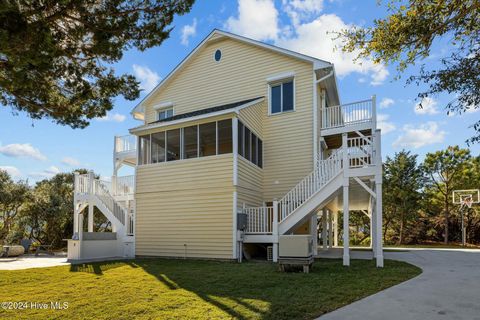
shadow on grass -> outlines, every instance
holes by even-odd
[[[70,272],[79,272],[90,273],[98,275],[103,275],[103,272],[112,269],[125,266],[125,265],[129,265],[134,268],[138,268],[135,264],[130,261],[126,261],[118,260],[120,261],[101,262],[97,262],[77,264],[70,264]]]
[[[406,263],[387,260],[383,269],[375,269],[375,262],[370,260],[353,260],[350,268],[343,267],[340,259],[324,259],[316,260],[313,271],[309,274],[297,273],[280,273],[275,265],[263,263],[245,263],[239,264],[231,262],[193,260],[145,259],[138,259],[131,261],[115,261],[104,263],[89,263],[71,266],[71,272],[84,272],[102,275],[108,270],[127,265],[133,268],[140,268],[163,284],[166,290],[185,290],[194,294],[210,306],[217,308],[233,318],[242,319],[309,319],[313,318],[408,279],[420,273],[417,268]],[[178,315],[181,316],[185,309],[198,308],[198,317],[209,316],[208,306],[200,305],[193,298],[187,297],[179,305]],[[179,293],[180,300],[183,295]]]

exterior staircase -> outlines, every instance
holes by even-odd
[[[125,201],[119,201],[115,195],[114,190],[120,190],[119,195],[124,195],[126,190],[131,190],[133,195],[133,186],[126,184],[121,180],[117,180],[114,189],[111,183],[98,179],[97,180],[91,172],[87,174],[75,174],[75,201],[80,204],[84,203],[89,201],[93,203],[112,224],[112,228],[120,237],[125,236],[134,236],[134,226],[135,216],[134,205],[125,206]]]

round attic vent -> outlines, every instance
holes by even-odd
[[[217,49],[215,52],[214,57],[215,61],[218,61],[216,62],[220,61],[222,54],[221,50]]]

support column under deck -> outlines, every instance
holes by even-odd
[[[375,203],[375,217],[376,215],[375,223],[376,243],[375,241],[376,261],[376,267],[384,267],[383,255],[382,232],[382,175],[375,177],[376,183],[376,195],[377,195]]]
[[[350,266],[349,247],[349,182],[348,178],[345,177],[343,187],[343,266]]]
[[[322,240],[323,250],[327,250],[328,249],[327,244],[327,227],[328,211],[327,209],[323,209],[322,212]]]
[[[338,212],[337,210],[334,214],[333,219],[334,229],[333,227],[334,239],[333,245],[336,247],[338,247]]]
[[[333,212],[329,210],[328,211],[328,247],[331,248],[333,247]]]

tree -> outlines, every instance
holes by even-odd
[[[16,183],[12,180],[10,176],[6,171],[0,170],[0,221],[2,224],[2,228],[0,231],[0,239],[4,239],[10,233],[16,217],[20,209],[29,196],[29,188],[27,183],[23,181]]]
[[[422,172],[417,163],[417,155],[413,155],[403,149],[401,152],[395,154],[393,159],[388,156],[384,164],[383,189],[383,196],[387,205],[385,206],[388,211],[385,228],[391,223],[398,225],[398,244],[404,244],[404,233],[408,222],[415,219],[418,211],[421,198],[421,191],[424,181]]]
[[[113,106],[112,98],[120,95],[129,100],[135,100],[139,95],[138,83],[132,75],[116,75],[111,65],[121,59],[124,51],[134,48],[141,51],[159,45],[168,38],[172,28],[167,27],[172,23],[174,15],[189,12],[194,0],[103,0],[26,1],[4,0],[0,2],[0,104],[11,106],[14,112],[25,112],[34,119],[51,118],[57,123],[75,128],[85,128],[92,118],[104,116]]]
[[[444,242],[447,244],[449,240],[449,219],[451,212],[451,205],[452,201],[451,196],[452,192],[458,185],[458,179],[462,172],[466,167],[471,158],[470,151],[467,149],[461,149],[457,146],[450,146],[445,150],[443,150],[432,153],[427,153],[423,165],[424,171],[428,179],[428,188],[437,192],[443,205]],[[430,197],[433,198],[434,194],[430,191]]]
[[[388,10],[390,15],[385,18],[374,20],[373,27],[365,28],[354,28],[342,31],[340,35],[344,40],[343,50],[349,52],[359,50],[358,58],[365,57],[372,57],[375,63],[396,64],[400,75],[408,66],[418,63],[430,55],[431,48],[434,41],[440,38],[449,39],[451,44],[448,48],[446,55],[440,59],[440,68],[428,70],[426,63],[422,63],[419,74],[410,76],[406,83],[426,84],[428,89],[418,94],[419,99],[445,92],[455,94],[456,98],[449,102],[445,107],[448,113],[452,112],[460,113],[480,107],[480,2],[476,0],[448,0],[440,1],[428,0],[422,1],[410,0],[406,1],[390,0],[388,4]],[[480,120],[473,124],[476,132],[469,142],[480,142]]]

